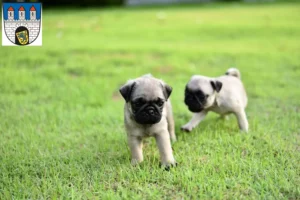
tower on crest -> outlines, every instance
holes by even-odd
[[[30,20],[36,20],[36,10],[34,6],[33,5],[30,9]]]
[[[25,20],[25,10],[23,6],[22,5],[19,9],[19,20]]]
[[[12,6],[11,5],[8,9],[8,20],[14,20],[14,10]]]

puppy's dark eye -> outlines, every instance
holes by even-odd
[[[163,106],[164,102],[162,99],[158,99],[155,103],[160,107]]]
[[[138,107],[142,105],[140,102],[135,102],[133,103],[135,107]]]
[[[205,96],[206,100],[209,96],[207,93]]]
[[[137,100],[133,102],[133,104],[135,107],[139,107],[143,105],[144,103],[143,99],[137,99]]]

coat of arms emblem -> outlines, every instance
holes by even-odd
[[[22,45],[33,45],[37,46],[42,45],[42,41],[41,26],[42,18],[41,3],[3,3],[2,10],[3,17],[2,18],[3,22],[2,23],[2,46]]]

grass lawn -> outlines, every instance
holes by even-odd
[[[300,23],[300,3],[280,3],[276,4],[217,4],[164,7],[74,10],[45,10],[43,14],[43,47],[0,47],[0,199],[197,199],[300,199]],[[147,73],[162,78],[174,88],[171,98],[176,125],[177,142],[173,144],[174,154],[179,165],[168,172],[159,167],[159,153],[153,138],[146,139],[144,149],[144,161],[139,167],[132,167],[123,124],[123,111],[124,101],[118,91],[119,87],[128,80]],[[187,109],[183,102],[185,84],[193,74],[204,74],[208,76],[222,75],[228,67],[239,67],[249,98],[247,112],[250,128],[249,134],[240,133],[234,115],[226,121],[219,120],[217,115],[212,113],[194,130],[188,134],[180,131],[180,127],[188,121],[192,115]]]

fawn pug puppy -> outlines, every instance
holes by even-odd
[[[199,124],[205,117],[210,110],[219,114],[223,117],[228,114],[233,113],[237,118],[240,130],[247,132],[248,130],[248,123],[246,115],[245,110],[247,103],[247,97],[241,78],[239,70],[234,68],[229,68],[225,74],[217,78],[213,78],[197,75],[192,76],[186,87],[185,92],[185,99],[184,101],[190,111],[194,113],[192,119],[186,124],[180,128],[184,131],[189,132]]]
[[[128,141],[131,152],[131,163],[134,165],[143,161],[143,155],[142,150],[143,144],[142,142],[143,138],[151,136],[155,137],[157,145],[159,149],[161,160],[161,164],[168,169],[171,166],[176,164],[173,155],[170,138],[173,142],[176,140],[172,108],[169,98],[173,89],[161,80],[155,78],[150,75],[145,75],[133,80],[129,80],[125,85],[120,88],[120,93],[126,101],[124,109],[124,118]]]

